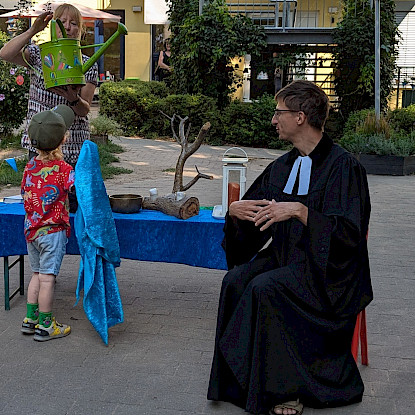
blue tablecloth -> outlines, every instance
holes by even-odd
[[[132,214],[113,214],[117,230],[122,258],[146,261],[178,263],[201,267],[216,269],[227,269],[225,255],[220,244],[223,238],[223,230],[224,220],[212,218],[212,210],[200,210],[199,215],[183,220],[152,210],[142,210],[138,213]],[[23,232],[24,213],[23,204],[14,204],[0,203],[0,257],[27,254],[26,245]],[[67,254],[79,254],[75,233],[73,231],[67,246]],[[71,223],[73,227],[73,218],[71,214]]]

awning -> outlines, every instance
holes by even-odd
[[[19,9],[9,12],[0,15],[1,18],[6,18],[10,17],[17,18],[33,18],[38,16],[47,11],[54,11],[58,6],[64,3],[69,3],[76,7],[80,12],[84,20],[101,20],[104,22],[119,22],[122,17],[105,12],[84,6],[84,5],[72,2],[66,1],[55,1],[53,2],[49,2],[39,3],[30,7],[26,9]]]

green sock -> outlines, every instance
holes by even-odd
[[[33,320],[37,320],[39,315],[38,304],[35,304],[27,303],[27,313],[26,317],[31,319]]]
[[[46,328],[50,327],[50,326],[52,322],[52,312],[39,312],[39,324],[44,326]]]

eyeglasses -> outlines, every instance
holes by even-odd
[[[275,111],[274,116],[277,118],[279,118],[282,113],[287,112],[299,112],[298,110],[282,109],[280,109],[276,108]]]

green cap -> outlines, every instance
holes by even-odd
[[[30,122],[28,130],[28,134],[32,144],[35,148],[46,151],[54,150],[59,146],[66,132],[73,122],[75,117],[73,110],[69,107],[65,105],[59,105],[49,110],[40,112],[33,116]]]

